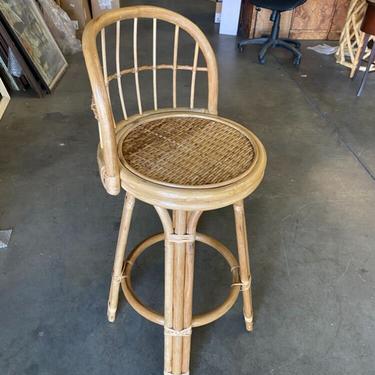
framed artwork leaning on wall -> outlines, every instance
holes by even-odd
[[[17,43],[44,85],[47,91],[51,91],[67,67],[67,63],[63,55],[49,30],[35,1],[33,0],[0,0],[0,16]]]

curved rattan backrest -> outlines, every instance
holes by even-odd
[[[83,51],[90,80],[93,94],[93,103],[99,124],[100,144],[104,164],[102,174],[102,180],[108,192],[116,195],[120,190],[120,185],[115,135],[116,123],[111,104],[111,97],[109,87],[109,83],[117,83],[117,89],[123,120],[129,120],[122,78],[126,75],[134,75],[135,92],[138,112],[138,116],[145,113],[142,103],[142,93],[139,76],[143,72],[152,72],[153,111],[159,110],[158,100],[157,75],[158,70],[172,70],[172,108],[177,108],[177,71],[186,71],[191,72],[190,92],[190,105],[188,109],[195,110],[196,78],[198,72],[207,72],[208,90],[207,112],[217,114],[218,88],[218,75],[215,55],[207,39],[203,33],[196,25],[186,18],[174,12],[162,8],[150,6],[133,6],[110,11],[92,21],[86,26],[83,37]],[[172,62],[160,64],[157,60],[157,36],[159,20],[174,25],[173,52]],[[152,19],[152,62],[148,65],[139,65],[138,60],[138,25],[144,19]],[[123,69],[120,64],[121,52],[120,47],[121,21],[133,20],[133,53],[132,60],[133,66]],[[180,30],[184,31],[194,40],[195,44],[191,65],[180,65],[178,59],[179,40]],[[115,25],[116,44],[114,48],[116,64],[114,72],[109,72],[109,61],[107,56],[106,39],[106,31],[111,25]],[[207,66],[198,66],[200,52],[201,52]],[[101,58],[99,56],[97,41],[100,32]]]

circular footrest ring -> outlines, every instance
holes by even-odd
[[[196,240],[205,244],[211,247],[220,253],[225,259],[230,267],[232,274],[232,283],[230,292],[223,304],[208,312],[198,315],[193,316],[192,321],[192,327],[197,327],[208,324],[222,317],[235,303],[240,292],[241,288],[239,273],[239,266],[237,260],[229,249],[219,241],[205,234],[196,233]],[[137,258],[148,248],[156,243],[164,240],[164,233],[159,233],[148,238],[138,245],[129,255],[124,263],[123,276],[121,283],[122,289],[126,299],[131,306],[143,317],[159,325],[164,325],[164,316],[144,305],[136,295],[132,287],[131,278],[131,274],[132,268]]]

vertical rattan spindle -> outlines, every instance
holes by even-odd
[[[173,302],[173,330],[178,332],[183,330],[184,320],[184,297],[185,275],[186,243],[174,242],[174,268],[173,277],[174,281]],[[172,370],[173,374],[181,374],[182,366],[182,336],[173,336],[173,343]],[[175,233],[177,236],[186,234],[186,211],[178,210],[177,209],[175,217]]]
[[[175,26],[174,42],[173,63],[173,108],[177,108],[177,66],[178,54],[179,34],[179,26]]]
[[[193,63],[192,70],[191,92],[190,101],[190,108],[193,109],[194,107],[195,90],[196,78],[197,68],[199,52],[199,45],[200,44],[196,43],[195,47]]]
[[[131,219],[135,201],[135,197],[127,193],[125,198],[123,210],[120,227],[119,231],[114,263],[111,284],[108,305],[107,315],[110,322],[113,322],[115,319],[117,309],[120,285],[122,277],[122,272],[125,253]]]
[[[202,213],[201,211],[191,211],[188,216],[187,234],[193,236],[192,240],[186,243],[186,251],[185,274],[184,301],[184,329],[187,329],[192,326],[192,317],[193,297],[194,275],[195,242],[196,229],[198,221]],[[191,335],[183,337],[182,371],[183,374],[189,373],[191,345]]]
[[[106,34],[105,29],[104,27],[101,31],[101,44],[102,62],[103,74],[106,87],[108,96],[110,100],[109,88],[108,75],[107,62],[106,43]]]
[[[133,45],[134,65],[136,93],[138,106],[139,115],[143,113],[142,108],[141,98],[139,81],[138,66],[138,59],[137,46],[138,22],[138,18],[134,18],[133,37]]]
[[[120,100],[123,116],[126,121],[127,117],[127,113],[125,104],[124,99],[122,83],[121,71],[120,56],[120,42],[121,26],[121,22],[117,20],[116,25],[116,73],[117,79],[118,89]]]
[[[246,328],[249,332],[253,330],[253,314],[251,290],[251,277],[249,257],[248,245],[245,214],[243,201],[240,201],[234,204],[234,208],[236,229],[238,251],[240,270],[241,287],[243,298],[243,311]]]
[[[153,69],[152,67],[153,73],[153,92],[154,106],[154,110],[158,110],[157,85],[157,20],[155,17],[153,20]]]
[[[162,207],[154,206],[159,216],[163,226],[165,237],[165,268],[164,272],[165,276],[164,307],[164,324],[165,330],[173,329],[173,290],[174,256],[174,250],[173,243],[169,240],[169,236],[173,234],[174,230],[172,224],[168,211]],[[173,337],[170,335],[164,334],[164,372],[167,374],[172,372],[172,365]]]

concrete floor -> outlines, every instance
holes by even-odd
[[[257,64],[257,47],[248,47],[243,55],[237,52],[235,37],[218,36],[212,22],[214,4],[207,0],[185,2],[147,1],[182,12],[200,25],[207,34],[217,54],[220,71],[220,114],[243,123],[259,136],[268,151],[269,163],[263,184],[246,202],[252,265],[255,330],[250,335],[244,330],[241,301],[223,318],[211,325],[194,330],[191,374],[281,374],[375,375],[375,188],[374,113],[375,77],[371,77],[362,99],[354,96],[359,82],[350,82],[347,69],[336,64],[333,57],[321,56],[305,49],[302,65],[298,69],[291,65],[290,56],[283,51],[273,51],[264,67]],[[115,325],[106,321],[107,296],[123,196],[111,197],[105,193],[99,181],[95,157],[97,138],[95,121],[89,109],[91,94],[81,54],[69,59],[70,67],[54,94],[43,99],[28,97],[13,98],[0,126],[0,228],[14,228],[9,249],[0,252],[0,375],[60,375],[161,374],[163,365],[162,328],[147,322],[122,301]],[[227,267],[216,253],[198,248],[195,311],[203,311],[222,301],[230,283]],[[140,259],[133,276],[137,292],[154,307],[162,307],[163,257],[160,246]],[[235,244],[232,210],[228,208],[206,214],[201,221],[200,230],[216,236],[233,249]],[[156,215],[149,206],[139,203],[136,207],[130,239],[131,246],[161,228]]]

